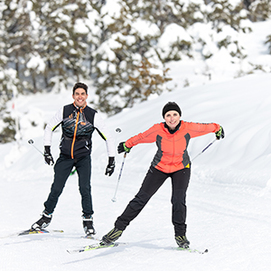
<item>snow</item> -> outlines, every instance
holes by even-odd
[[[121,270],[222,271],[270,270],[271,237],[270,233],[271,217],[270,207],[271,201],[271,128],[270,124],[271,110],[271,73],[261,73],[228,80],[226,71],[230,66],[225,67],[225,73],[221,75],[221,80],[207,81],[205,85],[183,88],[181,84],[183,72],[188,73],[196,67],[187,67],[186,71],[178,69],[178,65],[171,65],[172,82],[179,85],[175,91],[169,92],[149,101],[137,105],[106,120],[117,143],[145,130],[155,123],[162,122],[161,109],[167,101],[176,101],[182,109],[182,120],[199,122],[215,122],[222,125],[226,135],[225,139],[216,142],[193,161],[191,179],[187,194],[188,215],[187,220],[188,227],[187,236],[191,243],[192,248],[202,249],[209,248],[209,253],[202,255],[176,251],[171,248],[176,247],[171,219],[171,188],[169,179],[158,191],[140,214],[125,231],[120,239],[121,242],[128,242],[126,246],[117,247],[71,255],[66,252],[67,249],[75,249],[96,242],[81,238],[83,234],[81,215],[81,208],[76,175],[70,177],[60,198],[49,229],[63,229],[65,233],[60,233],[15,237],[8,236],[28,228],[38,219],[49,192],[53,176],[53,168],[44,164],[42,156],[35,148],[42,151],[42,137],[44,125],[62,105],[72,102],[71,91],[62,89],[59,93],[41,94],[19,97],[16,102],[16,114],[22,118],[23,129],[21,142],[0,145],[0,170],[1,174],[0,189],[0,211],[1,217],[0,240],[0,270],[55,270],[60,271],[87,270],[91,269],[97,271]],[[94,221],[98,239],[112,229],[115,220],[137,192],[149,166],[156,149],[155,144],[142,144],[133,148],[127,156],[119,185],[116,203],[111,201],[114,194],[123,156],[116,154],[116,171],[110,178],[104,175],[107,159],[104,141],[95,133],[93,140],[92,163],[92,190],[94,209]],[[242,37],[243,41],[249,43],[248,50],[252,53],[247,57],[265,65],[270,64],[270,58],[263,43],[270,22],[255,24],[253,33]],[[213,133],[190,141],[189,152],[191,159],[202,151],[214,138]],[[52,153],[57,159],[60,129],[54,133]],[[214,72],[220,62],[212,62]],[[33,147],[27,143],[31,137],[34,141]],[[121,133],[115,132],[116,128],[121,128]],[[34,121],[40,125],[31,126]]]
[[[132,25],[134,29],[138,31],[140,34],[142,38],[143,38],[149,35],[153,35],[153,33],[157,33],[157,35],[158,35],[160,31],[156,24],[154,24],[148,21],[144,21],[140,19],[137,19]]]
[[[192,40],[190,36],[187,33],[184,28],[176,24],[171,24],[165,28],[165,32],[162,35],[159,42],[159,46],[162,48],[169,48],[170,45],[175,42],[179,40],[180,41],[185,40],[183,41],[191,42]],[[174,39],[171,38],[175,37],[174,38]]]
[[[75,28],[77,32],[77,33],[84,34],[88,33],[89,31],[89,30],[85,25],[84,20],[80,19],[77,19],[75,24]]]
[[[27,62],[26,67],[27,65],[27,68],[31,69],[35,69],[40,72],[44,71],[46,67],[46,65],[43,60],[39,55],[33,55],[31,59]]]

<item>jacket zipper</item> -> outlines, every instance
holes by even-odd
[[[175,138],[173,135],[172,142],[173,150],[172,159],[171,163],[170,170],[172,170],[175,154]]]
[[[75,129],[74,132],[73,139],[71,147],[71,158],[74,159],[74,145],[75,143],[77,130],[78,126],[79,118],[81,112],[81,108],[80,110],[77,114],[76,121]]]

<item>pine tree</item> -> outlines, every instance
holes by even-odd
[[[19,89],[19,81],[16,76],[16,71],[10,68],[11,69],[1,69],[1,64],[0,66],[0,83],[1,87],[0,98],[0,121],[2,129],[0,132],[0,143],[5,143],[10,142],[15,140],[16,129],[15,126],[15,121],[13,117],[11,116],[11,112],[7,111],[6,104],[8,101],[12,99],[14,94],[18,92],[17,89]]]
[[[1,23],[4,28],[5,34],[1,38],[4,45],[3,51],[6,58],[8,59],[5,64],[2,63],[4,69],[11,67],[16,71],[16,75],[19,80],[20,84],[19,90],[21,91],[28,92],[28,89],[26,85],[26,80],[28,76],[26,67],[27,59],[29,59],[33,46],[35,42],[31,35],[33,28],[30,22],[29,11],[30,4],[29,6],[30,1],[23,0],[17,1],[5,0],[5,7],[2,12]]]
[[[16,132],[15,125],[15,121],[12,117],[10,111],[7,111],[6,104],[8,101],[12,99],[14,93],[21,92],[23,91],[23,81],[18,80],[18,73],[24,76],[24,74],[19,70],[24,68],[24,54],[26,54],[30,51],[27,49],[29,38],[27,35],[28,26],[27,17],[23,11],[24,11],[25,6],[21,6],[21,13],[18,13],[17,7],[15,3],[12,4],[11,1],[5,1],[4,5],[0,4],[0,83],[1,87],[0,96],[0,122],[1,126],[0,137],[0,143],[4,143],[14,141]],[[25,40],[23,39],[24,32],[21,31],[25,31]],[[22,22],[25,18],[27,22]],[[24,27],[25,25],[25,29],[21,29]],[[17,33],[18,30],[21,33]]]
[[[266,38],[265,44],[267,44],[269,48],[269,52],[271,55],[271,35],[268,35]]]
[[[207,10],[206,12],[207,20],[213,23],[213,27],[218,31],[216,32],[220,32],[223,27],[223,26],[227,25],[231,26],[234,30],[239,31],[247,32],[247,31],[246,27],[242,27],[241,21],[248,18],[246,13],[241,13],[242,8],[243,10],[243,5],[241,2],[235,6],[234,7],[230,0],[212,0],[207,4],[212,8]]]
[[[12,91],[11,85],[15,86],[18,92],[23,93],[35,92],[45,90],[49,91],[61,85],[67,87],[76,81],[89,79],[93,80],[97,95],[94,101],[99,109],[112,115],[120,111],[124,108],[147,99],[149,95],[158,95],[163,91],[168,91],[167,84],[169,80],[167,64],[172,61],[180,61],[185,58],[193,58],[196,54],[201,53],[203,59],[212,58],[213,52],[208,48],[215,48],[214,52],[226,48],[234,60],[245,58],[244,51],[234,36],[241,31],[246,32],[250,31],[246,20],[260,21],[270,18],[271,5],[269,0],[243,0],[238,3],[227,0],[199,0],[195,1],[179,0],[117,0],[113,11],[107,9],[110,2],[102,0],[57,0],[53,1],[37,0],[3,0],[0,5],[0,82],[3,86],[1,96],[10,99]],[[196,29],[201,24],[212,25],[209,35],[199,35],[193,36],[193,25]],[[228,27],[233,35],[226,35],[224,30]],[[199,45],[203,47],[196,52],[195,47]],[[267,44],[271,43],[267,37]],[[216,37],[222,33],[221,38]]]
[[[110,115],[120,112],[123,108],[132,106],[136,103],[147,99],[148,96],[155,93],[160,94],[162,89],[166,89],[165,84],[169,79],[166,74],[167,70],[152,48],[160,34],[159,28],[153,23],[146,20],[145,6],[141,9],[145,1],[121,1],[119,16],[111,18],[113,22],[105,26],[102,36],[104,40],[99,48],[95,51],[94,60],[96,69],[95,73],[96,77],[95,81],[96,93],[98,97],[97,105],[100,110],[106,112]],[[153,33],[142,33],[137,27],[142,24],[157,30]],[[101,13],[101,17],[106,16]]]
[[[87,18],[86,5],[87,7],[87,1],[73,1],[69,0],[47,1],[40,0],[42,1],[36,2],[35,10],[40,20],[40,26],[38,52],[41,57],[46,64],[46,67],[44,73],[44,80],[47,87],[51,87],[55,84],[63,82],[62,83],[67,86],[69,78],[74,78],[79,82],[79,78],[86,77],[86,69],[83,64],[84,60],[83,56],[86,55],[88,47],[88,42],[87,38],[89,30],[84,20]]]
[[[271,1],[269,0],[254,0],[249,6],[250,15],[249,15],[251,20],[254,22],[260,21],[264,21],[270,18],[271,16]]]
[[[172,80],[172,79],[166,76],[169,69],[164,69],[162,75],[160,70],[157,70],[157,73],[153,72],[151,74],[150,70],[159,68],[153,64],[149,62],[147,58],[142,58],[141,65],[136,68],[137,72],[137,76],[129,76],[130,85],[131,87],[129,91],[126,96],[127,104],[132,105],[135,103],[136,99],[140,99],[142,101],[147,100],[151,94],[157,94],[159,95],[166,90],[164,84],[165,83]]]

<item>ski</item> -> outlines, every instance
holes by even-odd
[[[208,252],[208,249],[202,250],[195,249],[191,248],[187,247],[189,248],[184,248],[178,247],[173,249],[176,249],[174,250],[182,251],[186,251],[190,253],[193,253],[204,254]]]
[[[85,246],[81,248],[72,250],[67,250],[68,253],[73,254],[89,251],[105,248],[109,248],[116,247],[121,245],[125,245],[128,243],[124,243],[116,242],[115,243],[107,244],[96,243],[96,244]],[[186,251],[190,253],[193,253],[204,254],[208,252],[208,249],[202,250],[195,249],[191,248],[187,248],[175,247],[172,249],[180,251]]]
[[[52,233],[56,232],[61,233],[65,232],[62,230],[48,230],[42,229],[36,230],[32,229],[28,229],[28,230],[23,231],[17,234],[19,236],[27,235],[32,234],[39,234]]]
[[[100,241],[100,239],[97,239],[99,238],[92,236],[94,235],[84,235],[86,236],[81,236],[81,238],[93,240]]]
[[[68,253],[73,254],[89,251],[95,250],[99,249],[108,248],[116,247],[121,245],[125,245],[127,243],[114,242],[116,243],[104,244],[98,243],[91,245],[86,246],[78,249],[71,250],[67,250]]]
[[[12,234],[5,236],[0,237],[0,239],[8,238],[12,237],[28,235],[33,234],[39,234],[52,233],[56,232],[61,233],[65,232],[62,230],[49,230],[51,231],[43,229],[38,230],[28,229],[29,230],[20,231],[22,232]]]

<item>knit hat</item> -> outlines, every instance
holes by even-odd
[[[162,114],[163,118],[164,118],[166,113],[169,111],[173,110],[178,112],[181,117],[181,110],[179,106],[174,102],[169,102],[163,107]]]

